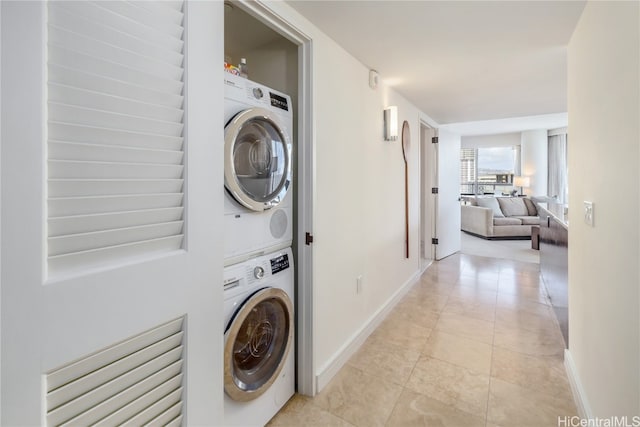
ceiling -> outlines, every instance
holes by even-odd
[[[554,117],[567,111],[567,45],[584,7],[585,1],[360,1],[338,1],[288,0],[289,4],[366,66],[379,72],[380,78],[440,124],[481,121],[528,116],[549,115]]]

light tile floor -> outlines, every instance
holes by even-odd
[[[271,421],[269,426],[473,426],[558,426],[558,417],[577,415],[563,364],[564,342],[547,297],[537,264],[457,254],[431,265],[417,283],[322,392],[313,399],[296,394]]]

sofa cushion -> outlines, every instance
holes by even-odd
[[[504,215],[500,208],[497,200],[493,197],[484,197],[480,198],[476,198],[477,206],[482,207],[489,208],[493,210],[493,214],[494,218],[500,218],[504,217]]]
[[[500,218],[495,216],[493,220],[494,226],[519,225],[522,225],[522,221],[518,218],[514,217],[504,217]]]
[[[521,220],[523,225],[539,225],[541,219],[537,216],[518,216],[516,217],[512,217]]]
[[[524,198],[524,202],[527,208],[528,212],[528,216],[536,216],[538,215],[537,208],[533,200],[532,200],[528,198]]]
[[[506,197],[502,198],[498,198],[498,202],[501,210],[504,216],[508,217],[515,216],[528,216],[529,214],[528,210],[523,198],[515,197]]]

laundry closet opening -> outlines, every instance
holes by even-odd
[[[301,121],[305,107],[300,105],[299,87],[306,87],[308,76],[302,74],[304,60],[308,55],[309,41],[292,37],[286,23],[279,21],[254,4],[225,2],[224,12],[225,172],[224,302],[225,308],[225,422],[231,424],[265,424],[294,392],[294,377],[298,377],[297,390],[309,388],[299,384],[312,374],[309,361],[310,347],[304,338],[298,343],[294,335],[307,336],[298,325],[307,323],[300,317],[309,317],[304,289],[311,287],[311,282],[302,277],[309,268],[309,248],[299,236],[311,230],[304,218],[308,208],[305,199],[310,191],[305,189],[306,175],[300,173],[299,165],[308,163],[303,156],[307,121]],[[264,368],[265,377],[257,386],[247,384],[241,375],[248,363],[243,350],[243,341],[264,343],[264,356],[257,357],[252,350],[251,371],[254,363]],[[263,303],[263,307],[281,307],[278,317],[273,310],[246,308],[252,315],[239,324],[237,315],[254,295],[269,289],[280,294]],[[263,331],[256,339],[251,331]],[[278,346],[287,351],[271,351]]]

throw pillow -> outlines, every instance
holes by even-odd
[[[537,209],[534,202],[530,199],[528,198],[524,198],[524,202],[527,208],[529,217],[530,216],[538,216]]]
[[[505,217],[501,210],[499,205],[497,199],[493,197],[487,197],[485,198],[476,198],[476,202],[478,206],[492,209],[494,218],[500,218]]]
[[[503,213],[506,217],[517,216],[528,216],[528,210],[526,206],[523,198],[515,197],[513,198],[502,198],[498,199],[499,205]]]

